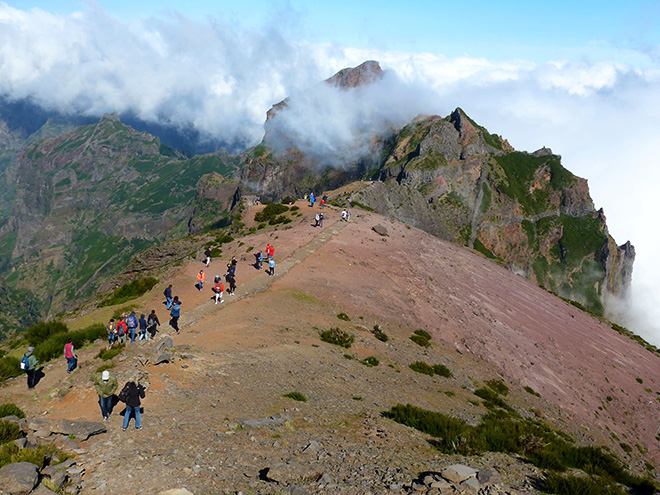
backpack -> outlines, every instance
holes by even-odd
[[[29,368],[29,356],[25,355],[21,358],[20,367],[22,370],[28,370]]]
[[[119,393],[118,396],[118,400],[122,402],[126,403],[129,397],[129,382],[127,382]]]

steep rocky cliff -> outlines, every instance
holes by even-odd
[[[310,192],[332,189],[356,179],[375,179],[379,183],[353,195],[352,200],[440,237],[471,247],[502,263],[547,289],[582,303],[598,314],[603,314],[602,298],[606,293],[618,295],[630,284],[635,250],[629,242],[619,247],[609,234],[602,211],[596,211],[589,194],[587,181],[574,175],[562,166],[560,157],[545,147],[533,153],[516,151],[503,137],[490,133],[471,119],[459,108],[447,117],[421,116],[402,128],[390,133],[372,136],[370,154],[355,157],[352,165],[339,168],[319,167],[319,163],[292,146],[277,152],[268,139],[277,134],[277,116],[286,110],[290,100],[284,100],[268,112],[264,142],[249,153],[242,175],[244,189],[258,191],[265,196],[277,198],[290,194],[301,196]],[[383,75],[377,62],[368,62],[358,67],[342,71],[325,82],[346,90],[378,80]]]
[[[77,298],[90,296],[106,277],[124,268],[133,254],[157,243],[196,232],[228,218],[236,183],[224,178],[235,174],[239,159],[226,155],[204,155],[188,159],[150,134],[138,132],[122,124],[116,115],[107,115],[97,123],[79,128],[67,134],[37,142],[20,153],[11,171],[16,179],[11,219],[0,230],[0,250],[9,283],[13,287],[31,289],[53,304],[51,309],[60,311],[76,304]]]

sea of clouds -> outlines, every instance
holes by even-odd
[[[301,149],[327,157],[329,161],[340,166],[365,144],[372,131],[403,125],[419,114],[447,114],[459,106],[490,131],[505,136],[516,149],[532,151],[546,145],[562,156],[565,167],[588,180],[596,207],[604,207],[611,233],[620,244],[630,239],[637,251],[631,299],[620,306],[624,323],[655,344],[660,344],[660,262],[656,254],[659,234],[654,207],[660,176],[660,71],[651,63],[642,68],[616,61],[551,60],[541,63],[522,60],[490,60],[471,56],[447,57],[440,54],[369,50],[310,43],[276,27],[252,30],[211,18],[198,22],[176,14],[133,22],[121,22],[93,3],[71,15],[57,15],[36,9],[20,10],[0,1],[0,94],[10,99],[30,98],[47,108],[97,117],[109,112],[132,114],[143,120],[197,131],[203,140],[220,142],[233,151],[258,144],[263,137],[266,110],[287,96],[293,96],[288,109],[280,114],[282,126]],[[319,82],[343,68],[355,66],[369,59],[379,61],[387,76],[369,88],[344,93]]]

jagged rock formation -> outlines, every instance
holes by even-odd
[[[268,112],[264,142],[249,153],[242,175],[244,187],[274,198],[336,188],[358,178],[374,178],[379,181],[376,187],[354,194],[352,199],[379,212],[420,228],[441,238],[468,246],[504,263],[538,284],[563,296],[578,300],[598,314],[603,314],[602,296],[606,293],[620,295],[630,285],[635,249],[628,243],[620,248],[608,233],[604,215],[596,211],[589,194],[587,181],[574,175],[562,166],[560,156],[545,148],[529,153],[516,151],[503,137],[490,133],[471,119],[459,107],[446,118],[438,116],[421,116],[388,136],[373,136],[370,156],[356,156],[352,167],[319,170],[318,162],[292,146],[282,153],[269,146],[269,140],[277,131],[277,115],[286,109],[289,100],[283,100]],[[326,81],[345,90],[372,83],[383,75],[377,62],[366,62],[357,68],[344,70]]]

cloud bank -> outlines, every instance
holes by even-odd
[[[349,158],[349,151],[364,145],[369,129],[404,124],[418,114],[447,114],[459,105],[480,124],[508,139],[515,148],[532,151],[546,145],[563,156],[563,164],[577,175],[588,178],[596,207],[604,207],[611,233],[621,243],[631,239],[637,251],[633,285],[634,301],[622,307],[632,329],[656,344],[660,344],[660,266],[655,253],[658,244],[654,205],[656,183],[660,183],[660,69],[641,68],[614,61],[550,60],[542,64],[521,60],[491,60],[475,57],[445,57],[440,54],[369,50],[308,43],[287,27],[250,30],[213,18],[199,23],[177,14],[132,24],[120,22],[90,2],[81,12],[64,16],[33,9],[25,12],[0,2],[0,94],[12,99],[29,98],[50,109],[96,117],[108,112],[129,113],[145,121],[197,131],[202,138],[238,149],[258,144],[263,136],[266,110],[287,96],[293,96],[288,112],[282,114],[282,126],[292,131],[302,149],[312,149],[341,161]],[[390,74],[372,88],[343,93],[318,83],[344,67],[355,66],[369,59],[378,61]]]

